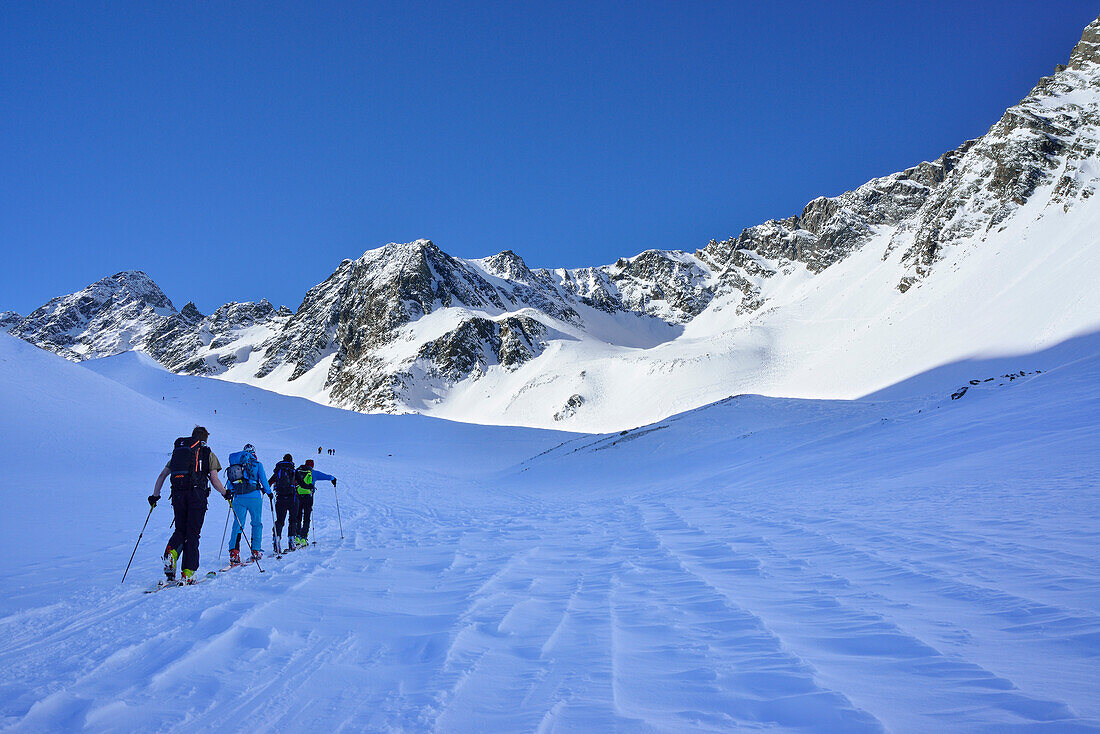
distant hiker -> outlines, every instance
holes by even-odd
[[[310,527],[310,522],[313,505],[315,485],[316,481],[331,481],[335,488],[337,481],[335,477],[314,469],[314,461],[310,458],[297,471],[297,505],[295,512],[297,519],[291,521],[291,548],[298,548],[306,546]],[[298,532],[297,536],[293,533],[296,528]]]
[[[322,448],[320,445],[317,452],[319,456],[322,452]]]
[[[158,477],[152,494],[147,498],[151,507],[155,507],[160,498],[163,481],[170,476],[171,499],[175,520],[175,530],[168,542],[164,555],[164,571],[170,582],[175,580],[177,561],[182,553],[183,559],[182,582],[193,583],[194,574],[199,565],[199,541],[207,507],[210,482],[224,498],[229,500],[229,495],[218,476],[221,466],[219,460],[205,444],[210,432],[204,427],[196,426],[191,436],[176,438],[171,457]]]
[[[246,444],[243,449],[230,455],[230,465],[226,470],[229,488],[232,497],[231,504],[234,521],[230,544],[230,560],[232,565],[241,563],[239,554],[240,538],[243,529],[242,525],[246,512],[251,518],[251,555],[253,560],[261,558],[262,526],[262,494],[272,495],[263,465],[256,458],[254,445]]]
[[[289,538],[297,537],[299,533],[295,522],[297,514],[295,510],[297,503],[297,472],[292,455],[288,453],[284,455],[283,460],[277,463],[269,480],[269,485],[273,488],[276,497],[275,504],[276,513],[275,526],[275,551],[279,553],[282,543],[282,532],[288,513],[290,517]]]

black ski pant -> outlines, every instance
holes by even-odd
[[[306,538],[309,533],[311,516],[314,500],[313,494],[298,494],[294,515],[291,521],[290,531],[291,535]]]
[[[284,524],[289,514],[290,522],[289,532],[291,537],[296,535],[295,517],[296,493],[290,494],[278,495],[275,503],[276,517],[274,525],[276,536],[281,538]]]
[[[177,567],[197,571],[199,563],[199,543],[201,531],[207,509],[207,492],[200,490],[190,490],[182,492],[173,491],[171,499],[175,520],[175,530],[168,542],[164,555],[174,548],[182,557],[182,563]]]

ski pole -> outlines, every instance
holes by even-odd
[[[309,508],[309,527],[304,538],[307,548],[311,543],[311,539],[315,536],[315,523],[311,513],[315,506],[315,495],[311,493],[310,495],[313,500]],[[304,508],[302,514],[302,523],[306,522],[306,513]]]
[[[221,553],[225,543],[225,539],[227,531],[228,525],[228,521],[232,505],[231,499],[229,502],[229,509],[227,509],[227,513],[226,518],[225,525],[223,529],[223,536],[219,550],[218,561],[220,562]]]
[[[230,503],[230,508],[232,511],[237,524],[235,526],[235,531],[238,526],[240,529],[240,536],[244,539],[249,550],[251,553],[253,550],[251,544],[247,536],[244,532],[244,527],[235,509]],[[261,573],[265,572],[259,564],[258,558],[254,562]]]
[[[338,518],[340,533],[341,540],[343,540],[344,536],[342,528],[342,520],[339,503],[337,487],[334,480],[333,485],[337,509],[338,513]]]
[[[153,509],[155,509],[151,506],[136,543],[130,559],[124,572],[121,583],[124,583],[128,570],[131,565],[137,549],[139,545]]]
[[[272,522],[272,530],[273,552],[277,554],[281,552],[280,551],[277,539],[276,528],[276,517],[273,502],[273,498],[269,494],[269,506],[271,510]]]

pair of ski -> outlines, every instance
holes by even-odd
[[[220,569],[217,573],[223,573],[233,569],[235,569],[251,565],[255,562],[256,559],[249,558],[238,563],[231,563],[227,566]]]
[[[282,549],[275,552],[275,558],[280,559],[288,553],[298,550],[302,550],[318,544],[315,540],[303,545],[296,547],[291,546]]]
[[[216,576],[216,572],[211,571],[202,576],[196,577],[191,583],[187,583],[181,580],[175,580],[161,579],[156,585],[144,591],[147,594],[154,593],[166,589],[187,586],[191,586],[205,582]]]
[[[170,588],[174,588],[182,586],[191,586],[208,581],[213,578],[219,573],[223,573],[232,569],[250,565],[255,562],[255,559],[250,558],[237,564],[231,564],[217,572],[211,571],[200,577],[195,577],[191,583],[186,583],[181,580],[172,580],[162,579],[154,586],[144,591],[145,594],[153,593]],[[275,552],[272,557],[276,559],[282,559],[286,553],[296,550],[301,550],[317,545],[316,541],[312,541],[310,544],[302,546],[298,548],[288,548],[281,552]]]

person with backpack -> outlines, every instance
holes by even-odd
[[[335,488],[337,481],[335,477],[315,469],[313,459],[308,459],[297,471],[297,506],[295,511],[296,519],[292,519],[290,545],[291,549],[307,546],[316,481],[331,481]]]
[[[253,561],[262,557],[261,547],[262,539],[262,495],[271,495],[266,473],[263,466],[256,457],[255,448],[252,444],[246,444],[243,449],[230,455],[230,465],[226,470],[231,500],[231,505],[234,522],[230,545],[230,565],[239,565],[241,561],[239,552],[240,540],[243,529],[242,523],[246,514],[251,518],[251,556]]]
[[[292,454],[284,454],[283,460],[277,463],[269,480],[269,484],[275,491],[275,508],[276,514],[274,526],[275,530],[274,549],[276,553],[281,552],[282,538],[282,531],[288,514],[290,518],[289,537],[295,537],[299,534],[295,524],[297,497],[297,473]]]
[[[164,480],[170,477],[171,501],[174,513],[175,529],[166,546],[163,558],[165,575],[170,583],[175,581],[177,562],[182,554],[182,583],[192,583],[199,564],[199,540],[206,513],[210,482],[226,500],[230,498],[217,473],[222,469],[218,459],[206,444],[210,434],[205,427],[196,426],[190,437],[180,437],[175,440],[171,457],[158,477],[153,492],[147,499],[151,507],[155,507],[160,498]]]

